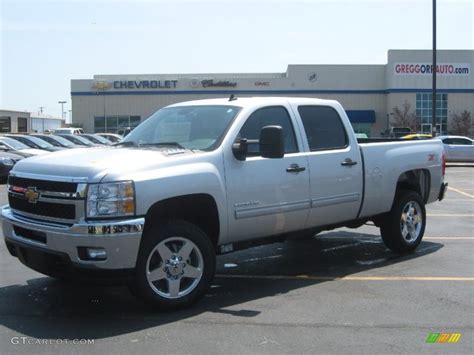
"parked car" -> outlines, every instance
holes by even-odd
[[[117,131],[117,132],[120,136],[125,137],[133,130],[131,127],[125,127],[127,128],[122,128]]]
[[[389,136],[389,137],[394,138],[399,138],[407,135],[413,133],[411,129],[407,127],[393,127],[390,129]]]
[[[106,145],[111,145],[111,142],[105,138],[97,135],[91,134],[81,134],[80,136],[86,139],[95,144]]]
[[[7,177],[9,172],[18,161],[24,158],[24,156],[10,152],[7,148],[3,147],[0,146],[0,180],[3,180],[2,181]]]
[[[97,133],[95,134],[103,137],[107,139],[112,143],[117,143],[121,141],[122,141],[123,137],[117,134],[107,133]]]
[[[409,134],[401,137],[401,139],[410,140],[420,140],[431,139],[432,137],[432,135],[430,134],[423,134],[415,133],[413,134]]]
[[[61,147],[69,149],[78,148],[82,148],[85,146],[77,145],[66,139],[60,136],[55,135],[41,134],[34,134],[33,136],[43,140],[57,147]]]
[[[16,154],[17,154],[21,155],[25,157],[29,157],[48,153],[47,151],[38,149],[31,148],[24,144],[18,141],[5,136],[0,136],[0,147],[5,147]]]
[[[101,146],[101,145],[93,143],[80,135],[66,134],[54,134],[60,137],[62,137],[77,145],[88,147]]]
[[[76,135],[83,134],[84,132],[82,128],[59,128],[54,130],[53,134],[71,134]]]
[[[255,97],[238,99],[211,99],[174,104],[158,111],[132,131],[120,144],[87,151],[71,150],[57,155],[53,161],[47,157],[35,157],[18,162],[9,176],[9,205],[1,210],[4,237],[9,252],[26,265],[45,274],[60,277],[104,277],[120,274],[138,296],[156,307],[167,309],[188,306],[203,296],[211,284],[215,272],[216,254],[228,253],[260,243],[269,243],[303,233],[312,237],[315,233],[344,226],[356,228],[370,221],[379,227],[384,244],[396,253],[415,251],[422,240],[426,225],[425,204],[443,199],[446,192],[444,150],[440,140],[382,142],[358,144],[345,110],[337,101],[305,98]],[[41,202],[47,202],[51,206],[47,211]],[[44,197],[44,189],[52,195]]]
[[[447,161],[456,162],[474,162],[474,149],[473,140],[467,137],[450,135],[448,136],[438,136],[437,138],[442,141],[445,149]]]
[[[62,150],[66,148],[61,147],[57,147],[36,137],[27,135],[5,135],[5,136],[18,141],[26,145],[31,148],[38,149],[40,149],[52,152]]]

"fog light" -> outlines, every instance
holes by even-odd
[[[102,261],[107,259],[107,254],[105,249],[101,248],[83,247],[79,247],[78,250],[78,254],[80,259],[83,260],[98,261]]]
[[[87,248],[86,251],[87,256],[91,259],[98,260],[104,260],[108,257],[107,256],[105,249],[101,248]]]

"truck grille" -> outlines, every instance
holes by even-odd
[[[27,188],[30,187],[35,187],[39,190],[45,191],[60,192],[67,192],[72,193],[76,192],[78,183],[61,182],[41,180],[10,176],[8,179],[8,184],[10,185]]]
[[[31,203],[26,200],[26,198],[23,198],[10,193],[9,196],[9,204],[11,208],[20,212],[23,212],[40,216],[50,217],[62,219],[67,219],[74,220],[76,217],[75,209],[75,205],[69,204],[65,204],[46,202],[39,201],[35,203]]]
[[[84,206],[84,195],[78,192],[78,189],[83,189],[85,185],[72,182],[68,182],[34,179],[15,176],[10,176],[8,180],[8,194],[9,204],[12,210],[18,214],[38,220],[46,221],[54,223],[71,224],[83,216]]]

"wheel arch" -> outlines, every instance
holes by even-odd
[[[197,193],[178,196],[165,199],[156,202],[149,207],[145,216],[145,225],[144,230],[146,231],[156,224],[171,220],[184,220],[197,226],[209,236],[214,247],[218,245],[220,233],[220,226],[219,213],[216,201],[213,196],[205,193]]]
[[[431,177],[430,173],[428,169],[415,169],[413,170],[405,171],[398,177],[397,181],[395,194],[394,199],[401,190],[411,190],[417,192],[421,197],[425,204],[428,200],[430,191],[431,183]]]

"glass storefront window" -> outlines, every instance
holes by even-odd
[[[106,116],[104,119],[104,116],[94,116],[94,133],[117,133],[119,129],[123,129],[129,127],[134,128],[141,123],[141,116],[129,116],[122,115],[118,116]]]
[[[130,116],[119,116],[118,119],[118,127],[121,128],[125,128],[130,126],[129,117]]]
[[[106,119],[106,129],[109,133],[111,129],[116,129],[117,127],[117,116],[107,116]]]
[[[138,126],[141,122],[141,120],[140,116],[130,116],[130,122],[129,126],[132,128],[134,128]]]
[[[415,111],[422,133],[431,133],[432,121],[432,93],[416,93],[416,106]],[[437,128],[437,132],[441,134],[447,134],[447,106],[448,94],[436,94],[436,106]]]

